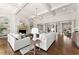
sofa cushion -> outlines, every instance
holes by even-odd
[[[21,35],[19,34],[14,33],[10,33],[10,35],[11,35],[18,40],[21,39]]]

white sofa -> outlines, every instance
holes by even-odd
[[[73,33],[72,40],[76,45],[78,48],[79,46],[79,32],[75,32],[77,33]]]
[[[50,32],[48,33],[44,33],[40,34],[40,38],[41,42],[40,44],[40,48],[46,51],[48,50],[48,49],[51,45],[56,39],[56,32]],[[38,44],[37,46],[39,47]]]
[[[22,39],[19,37],[17,36],[20,34],[11,33],[9,34],[8,35],[8,41],[10,44],[13,50],[14,51],[18,50],[30,44],[30,38],[28,37],[26,37]],[[18,40],[15,39],[18,38]]]

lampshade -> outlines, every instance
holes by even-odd
[[[56,30],[53,28],[51,28],[51,31],[54,32]]]
[[[39,34],[38,28],[32,28],[31,33],[34,34]]]

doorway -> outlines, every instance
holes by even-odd
[[[64,22],[66,23],[62,23],[62,32],[65,36],[70,37],[71,37],[72,27],[71,28],[72,22]]]

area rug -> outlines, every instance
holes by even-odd
[[[30,45],[25,47],[21,49],[20,50],[21,54],[23,55],[27,53],[34,48],[33,45]]]

